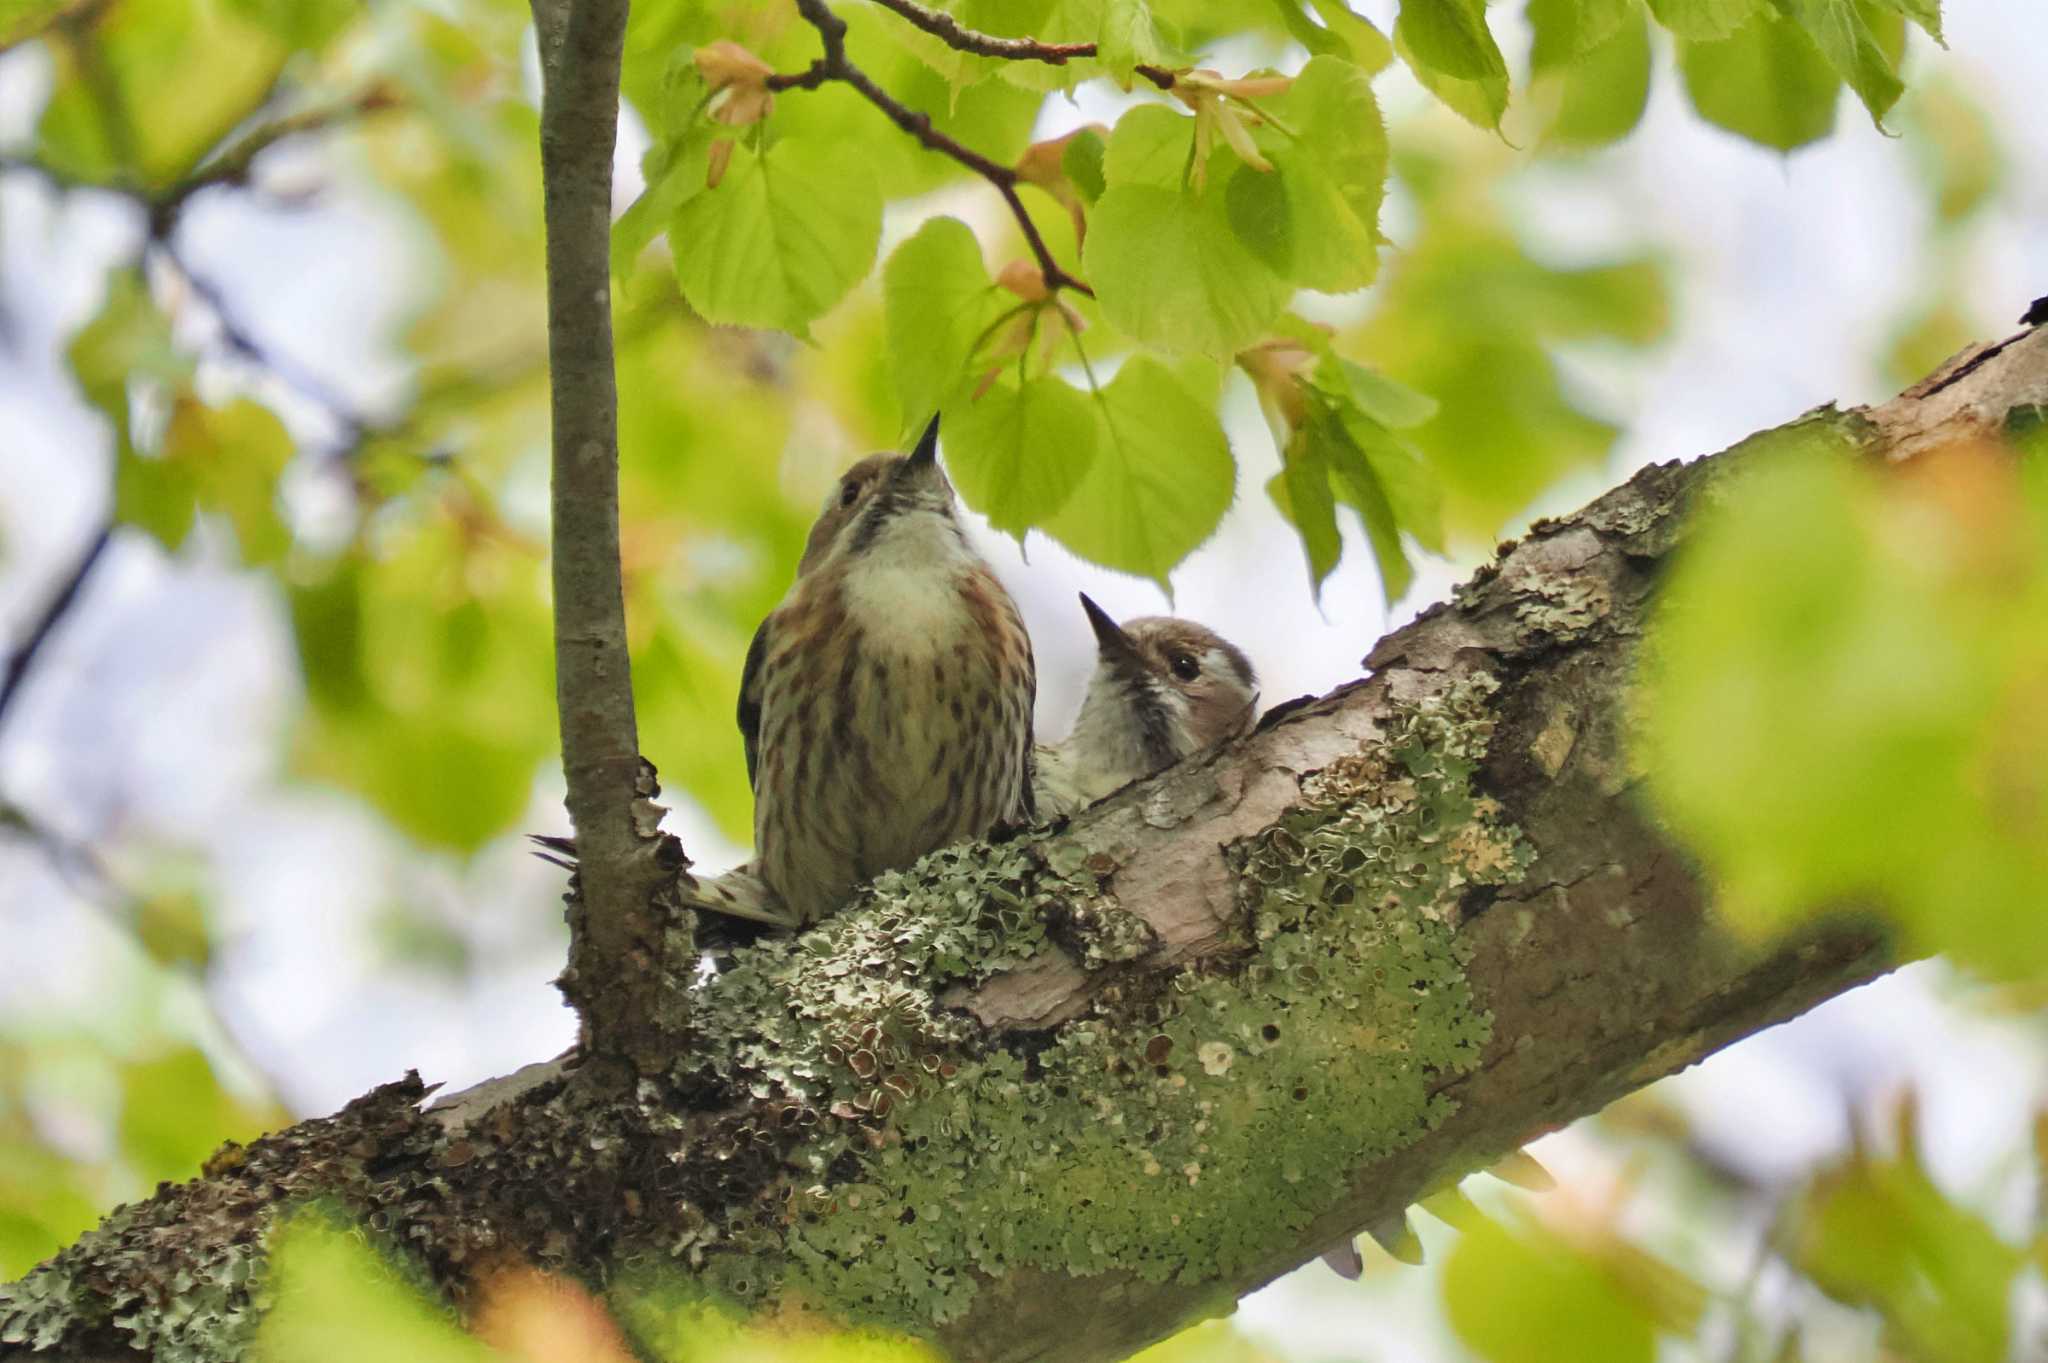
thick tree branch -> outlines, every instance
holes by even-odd
[[[594,1083],[574,1059],[533,1066],[424,1111],[416,1078],[375,1091],[343,1111],[215,1157],[206,1176],[122,1211],[0,1297],[0,1349],[187,1349],[231,1358],[248,1339],[261,1230],[295,1200],[317,1195],[349,1209],[415,1255],[458,1302],[509,1254],[627,1292],[647,1264],[762,1308],[781,1301],[918,1332],[958,1360],[1111,1360],[1551,1128],[1882,971],[1892,962],[1874,923],[1843,917],[1768,947],[1744,946],[1715,922],[1709,894],[1636,796],[1621,716],[1652,594],[1692,507],[1762,443],[1691,464],[1652,467],[1571,517],[1541,524],[1453,596],[1373,649],[1370,677],[1277,711],[1251,736],[1123,792],[1063,827],[943,851],[879,882],[809,935],[742,950],[736,968],[693,990],[690,1041],[631,1095]],[[2048,331],[1961,360],[1892,404],[1813,415],[1884,459],[2002,430],[2048,404]]]
[[[639,759],[626,633],[619,547],[617,418],[608,245],[626,0],[534,0],[546,75],[540,128],[544,187],[552,432],[552,575],[558,703],[568,806],[581,859],[581,896],[571,913],[572,941],[561,987],[582,1016],[592,1054],[658,1066],[687,1012],[686,981],[695,959],[686,919],[659,906],[656,891],[669,881],[681,848],[657,835],[652,772]]]
[[[800,13],[819,33],[825,54],[803,72],[770,77],[767,83],[770,89],[817,88],[829,80],[848,84],[920,144],[951,159],[986,179],[1001,194],[1026,240],[1048,289],[1068,288],[1093,298],[1093,289],[1064,270],[1055,259],[1016,190],[1021,177],[1015,168],[994,162],[936,129],[928,115],[911,109],[887,93],[845,55],[846,25],[823,0],[796,0]]]

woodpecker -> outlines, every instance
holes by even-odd
[[[855,885],[939,847],[1033,818],[1031,770],[1035,670],[1030,642],[1013,601],[967,540],[956,513],[953,489],[938,464],[936,416],[908,457],[877,453],[852,466],[832,489],[810,533],[791,590],[758,629],[746,658],[737,710],[755,802],[755,860],[740,871],[765,890],[743,915],[798,928],[834,912]]]
[[[1242,651],[1199,623],[1170,617],[1140,617],[1120,626],[1084,593],[1080,598],[1098,643],[1098,658],[1075,725],[1066,741],[1036,749],[1034,785],[1039,817],[1069,814],[1209,746],[1248,731],[1255,716],[1257,695],[1255,671]]]

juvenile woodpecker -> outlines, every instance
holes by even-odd
[[[1073,730],[1062,743],[1037,748],[1034,787],[1039,818],[1072,813],[1197,751],[1248,731],[1256,714],[1257,684],[1253,667],[1242,651],[1199,623],[1171,617],[1140,617],[1119,626],[1084,593],[1080,598],[1098,643],[1098,659]]]
[[[936,417],[908,457],[877,454],[854,464],[833,488],[808,538],[794,584],[755,634],[743,671],[738,713],[755,800],[755,858],[748,868],[790,927],[811,923],[837,909],[855,885],[949,843],[982,835],[999,822],[1029,822],[1033,812],[1030,774],[1035,671],[1029,639],[1012,599],[963,535],[951,486],[937,462]]]

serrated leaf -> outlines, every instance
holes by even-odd
[[[1044,375],[1021,383],[1004,379],[977,398],[962,395],[946,408],[942,426],[947,467],[965,502],[988,517],[992,527],[1021,539],[1026,531],[1044,524],[1070,500],[1097,456],[1098,423],[1089,398],[1059,379]]]
[[[1312,57],[1286,92],[1259,102],[1261,108],[1270,109],[1290,133],[1271,132],[1261,138],[1261,147],[1274,165],[1274,189],[1282,201],[1282,230],[1287,241],[1279,271],[1294,284],[1327,292],[1347,292],[1369,284],[1378,271],[1378,218],[1388,167],[1386,134],[1367,73],[1335,57]],[[1261,173],[1247,169],[1232,178],[1231,187]]]
[[[1789,0],[1792,15],[1806,30],[1837,75],[1854,90],[1879,129],[1883,120],[1904,89],[1896,71],[1896,47],[1901,35],[1896,14],[1875,12],[1858,0]],[[1891,19],[1890,45],[1882,41],[1872,24]]]
[[[971,230],[957,219],[943,217],[930,220],[892,253],[882,273],[890,370],[901,408],[901,434],[914,435],[968,377],[968,363],[976,342],[999,314],[1008,295],[997,295],[988,277],[979,245]]]
[[[1460,117],[1482,130],[1497,132],[1508,103],[1509,82],[1505,73],[1474,78],[1462,78],[1449,75],[1416,54],[1398,22],[1394,34],[1394,48],[1420,84]]]
[[[696,135],[653,144],[641,160],[646,187],[612,224],[610,264],[613,276],[623,279],[631,274],[635,264],[656,234],[668,229],[682,203],[706,188],[711,135],[702,129]]]
[[[1393,429],[1404,429],[1419,426],[1431,420],[1440,408],[1436,400],[1373,370],[1333,354],[1319,367],[1328,378],[1323,385],[1332,396],[1346,396],[1365,415],[1381,426]]]
[[[1268,323],[1284,308],[1292,292],[1287,283],[1247,248],[1232,226],[1220,185],[1203,194],[1142,184],[1113,184],[1092,212],[1083,261],[1105,318],[1136,340],[1170,352],[1197,352],[1222,358],[1257,340]],[[1219,150],[1215,160],[1224,165],[1235,161]]]
[[[1506,80],[1506,63],[1485,21],[1485,0],[1402,0],[1393,35],[1397,46],[1404,46],[1411,61],[1438,74],[1465,81]]]
[[[761,154],[739,147],[719,187],[693,195],[677,212],[670,230],[678,281],[686,300],[710,322],[801,331],[832,308],[869,270],[880,234],[882,199],[872,176],[860,158],[846,155],[843,148],[807,139],[783,138]]]
[[[1678,38],[1698,42],[1710,42],[1727,38],[1745,25],[1769,0],[1648,0],[1649,8],[1660,24]]]
[[[1097,453],[1070,501],[1042,527],[1079,556],[1109,568],[1150,578],[1165,586],[1170,571],[1214,532],[1234,497],[1236,466],[1212,402],[1199,398],[1164,364],[1148,355],[1130,357],[1099,395],[1100,438]]]
[[[1687,92],[1697,112],[1709,122],[1768,147],[1788,151],[1826,136],[1833,129],[1840,81],[1803,27],[1764,8],[1726,39],[1707,42],[1680,42],[1679,62]]]

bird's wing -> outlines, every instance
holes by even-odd
[[[759,626],[751,642],[745,659],[737,705],[737,722],[742,736],[750,788],[756,784],[762,708],[763,668],[773,617],[772,613]]]

